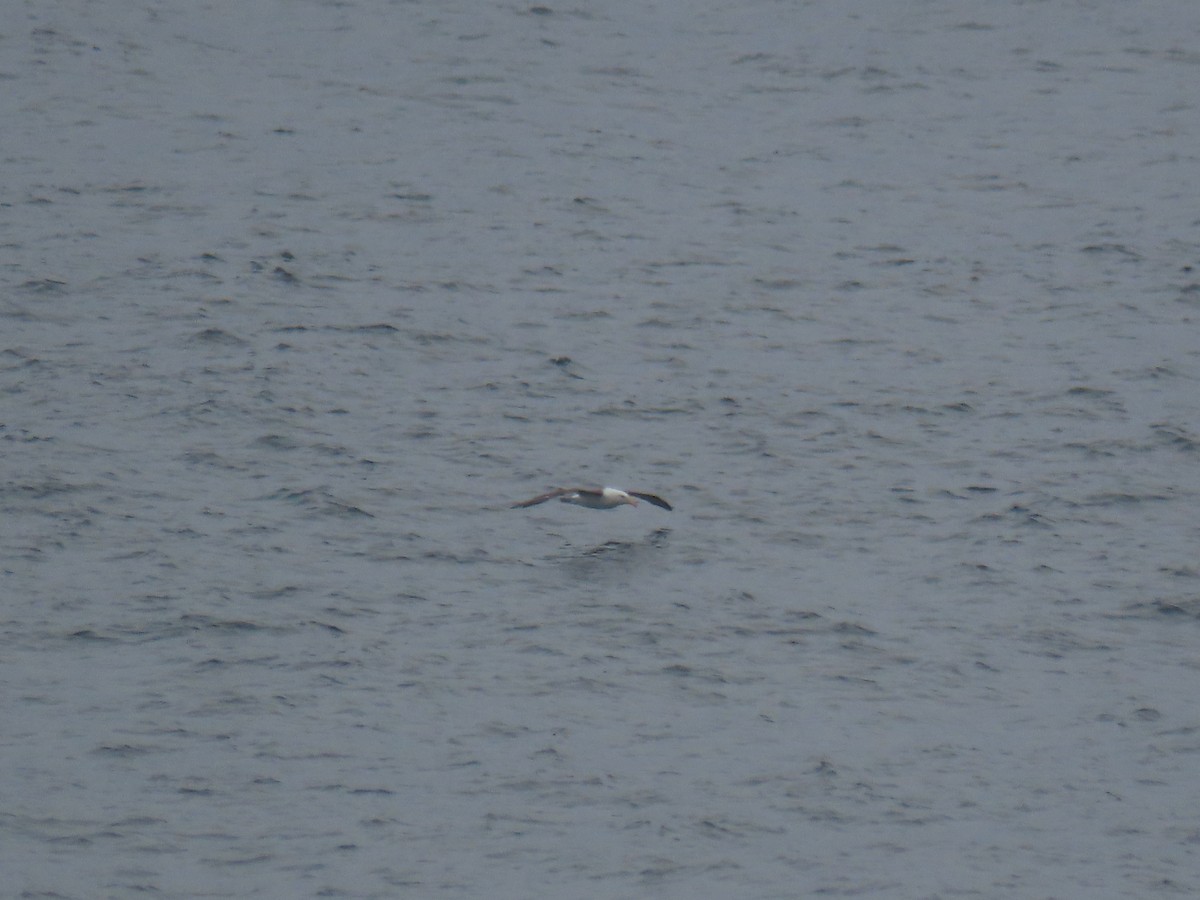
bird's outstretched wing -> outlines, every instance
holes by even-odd
[[[522,502],[515,503],[509,508],[528,508],[573,492],[575,489],[563,488],[557,488],[555,489]]]
[[[639,499],[666,510],[670,512],[673,508],[668,502],[655,495],[631,491],[627,491],[630,495]]]

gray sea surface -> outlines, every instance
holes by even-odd
[[[543,3],[452,0],[11,0],[0,18],[0,890],[11,897],[700,898],[1144,898],[1200,896],[1200,3],[1190,0],[691,0]],[[509,505],[555,486],[594,483],[662,494],[675,510]]]

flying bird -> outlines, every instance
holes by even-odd
[[[626,504],[637,507],[639,499],[671,512],[672,507],[668,502],[655,495],[633,491],[627,491],[611,487],[595,488],[584,487],[582,488],[558,488],[525,501],[514,504],[511,508],[528,508],[556,498],[562,502],[594,509],[612,509]]]

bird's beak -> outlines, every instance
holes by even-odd
[[[626,502],[630,505],[636,507],[638,504],[638,499],[631,496],[626,498]]]

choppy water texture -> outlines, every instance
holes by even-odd
[[[1200,894],[1200,475],[1199,3],[1175,2],[631,2],[552,4],[293,0],[109,3],[20,0],[8,5],[0,35],[0,274],[3,604],[0,608],[0,866],[6,891],[33,896],[581,898],[1000,897],[1168,897]],[[677,509],[508,508],[510,502],[574,481],[661,492]]]

